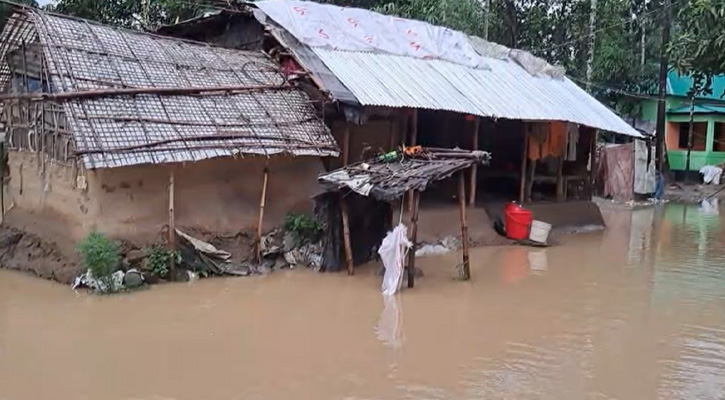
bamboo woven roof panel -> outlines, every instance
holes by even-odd
[[[336,156],[338,152],[336,143],[304,92],[287,84],[275,64],[264,53],[218,48],[203,44],[156,36],[45,13],[34,9],[23,9],[12,16],[3,32],[0,57],[24,44],[38,42],[43,53],[52,93],[74,93],[136,89],[201,89],[201,93],[155,93],[66,98],[62,103],[76,143],[76,150],[87,168],[106,168],[151,163],[187,162],[222,156],[287,154],[298,156]],[[6,63],[0,69],[0,84],[5,85],[12,76]]]
[[[389,161],[378,158],[346,166],[319,176],[318,180],[326,191],[330,192],[351,190],[364,196],[370,196],[382,201],[394,201],[410,190],[424,191],[431,183],[449,178],[455,173],[480,163],[487,164],[490,158],[490,153],[482,151],[471,151],[455,149],[443,149],[423,148],[422,154],[411,157],[401,156]]]

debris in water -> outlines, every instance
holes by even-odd
[[[194,282],[199,280],[200,278],[200,277],[199,273],[192,271],[187,270],[188,280],[190,282]]]
[[[71,287],[74,290],[80,287],[87,287],[102,293],[107,293],[123,289],[124,287],[124,277],[125,275],[123,271],[117,271],[112,274],[110,282],[105,282],[102,280],[94,277],[90,269],[75,279]]]
[[[433,256],[446,254],[452,251],[452,250],[441,244],[426,244],[417,249],[415,253],[416,257]]]
[[[142,273],[138,270],[134,268],[135,269],[129,269],[126,273],[123,278],[123,286],[127,288],[136,288],[142,286],[144,283],[144,278]]]
[[[276,228],[266,235],[262,236],[260,243],[260,250],[262,257],[266,257],[282,253],[283,245],[283,239],[281,236],[281,232],[279,228]]]
[[[322,260],[322,248],[320,244],[314,244],[308,243],[300,247],[284,253],[284,261],[292,268],[299,266],[305,266],[318,270],[321,268]]]

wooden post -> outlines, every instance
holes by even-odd
[[[396,207],[393,201],[389,203],[390,207],[390,219],[389,221],[391,231],[396,225],[395,224],[395,213]],[[401,197],[400,201],[403,201]]]
[[[400,118],[396,115],[390,123],[390,128],[389,147],[388,151],[392,151],[396,146],[396,138],[400,128]]]
[[[342,157],[343,167],[349,164],[350,139],[350,127],[349,122],[345,122],[345,126],[343,136],[343,140]]]
[[[469,245],[468,240],[468,232],[466,212],[465,189],[465,171],[460,171],[459,176],[458,191],[461,226],[461,236],[463,256],[463,270],[462,279],[466,280],[470,279]]]
[[[263,180],[262,191],[260,201],[258,222],[256,234],[257,252],[257,260],[261,265],[262,259],[262,235],[264,214],[266,203],[266,198],[267,192],[269,171],[266,165],[263,172]]]
[[[5,151],[5,143],[0,141],[0,224],[4,223],[4,214],[5,210],[4,206],[5,194],[4,188],[5,190],[5,163],[6,165],[5,158],[6,158]]]
[[[408,272],[408,288],[414,288],[415,268],[415,255],[417,248],[417,234],[418,224],[419,208],[420,192],[416,191],[412,191],[413,207],[411,217],[411,240],[412,246],[409,253]]]
[[[589,198],[593,197],[596,181],[596,171],[598,164],[596,148],[597,148],[598,134],[598,130],[593,128],[589,128],[591,138],[590,145],[590,160],[591,162],[588,180],[589,192]]]
[[[469,205],[473,208],[475,205],[476,200],[477,184],[477,173],[478,165],[474,164],[471,168],[470,182]],[[480,117],[476,116],[474,122],[472,142],[472,150],[479,150],[479,139]]]
[[[526,202],[531,202],[532,200],[532,190],[534,182],[536,162],[536,160],[529,160],[529,179],[527,183],[526,194]]]
[[[557,201],[561,202],[566,200],[565,195],[563,175],[564,157],[563,154],[558,160],[557,176],[556,187],[556,193]]]
[[[354,275],[354,269],[353,256],[350,237],[349,217],[347,204],[344,195],[340,195],[340,202],[342,218],[343,228],[343,233],[345,256],[346,264],[348,272],[348,275]]]
[[[418,129],[418,110],[416,109],[412,109],[412,113],[409,126],[410,128],[410,146],[414,146],[417,145]]]
[[[168,218],[168,250],[171,252],[175,252],[177,248],[175,226],[175,184],[174,167],[171,168],[169,176],[169,195]],[[169,276],[174,277],[173,273],[175,269],[175,257],[170,257],[169,264]]]
[[[525,199],[526,177],[527,166],[528,152],[528,135],[525,127],[524,134],[524,140],[521,167],[520,187],[519,194],[519,203],[523,204]]]
[[[410,124],[410,141],[409,146],[413,146],[417,145],[418,123],[418,110],[413,108]],[[414,203],[418,201],[417,197],[412,191],[408,191],[408,211],[412,212],[414,207]]]

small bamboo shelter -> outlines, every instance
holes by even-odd
[[[415,258],[420,195],[431,183],[449,178],[454,175],[458,176],[458,199],[460,212],[463,258],[461,266],[461,277],[466,280],[470,278],[466,208],[466,173],[481,163],[487,164],[491,155],[483,151],[472,151],[456,149],[424,148],[418,146],[389,153],[374,159],[349,165],[320,176],[319,181],[327,193],[318,197],[318,218],[322,219],[325,228],[323,258],[323,268],[332,268],[338,263],[341,246],[344,254],[344,261],[349,275],[354,274],[354,261],[365,262],[366,258],[356,257],[355,253],[369,255],[371,250],[382,241],[386,231],[392,227],[392,202],[401,201],[407,192],[410,196],[412,207],[410,214],[412,248],[407,259],[408,287],[414,287]],[[351,213],[362,214],[365,220],[379,222],[373,226],[351,226]],[[365,245],[354,250],[351,235],[353,230]],[[374,207],[365,206],[365,202],[360,202],[360,197],[374,200]],[[382,210],[387,211],[385,216],[380,216],[381,204],[385,204]],[[379,223],[384,223],[387,229],[379,229]]]
[[[0,78],[3,126],[11,156],[36,154],[40,169],[66,167],[74,172],[72,194],[56,189],[54,208],[90,200],[95,203],[62,211],[64,218],[76,221],[94,220],[105,228],[119,225],[113,214],[121,202],[130,208],[124,217],[129,230],[137,230],[143,220],[168,212],[169,242],[173,244],[174,214],[182,209],[195,214],[194,221],[211,221],[240,229],[240,224],[259,219],[258,235],[261,230],[269,180],[274,182],[275,166],[284,161],[286,178],[294,182],[305,159],[315,158],[321,169],[320,157],[338,156],[337,145],[315,110],[308,96],[285,79],[277,65],[262,52],[233,50],[111,27],[80,19],[47,13],[33,8],[18,8],[9,20],[0,38]],[[158,187],[168,187],[168,201],[156,202]],[[174,188],[180,185],[185,192],[174,197]],[[253,214],[258,204],[260,213],[249,218],[242,214]],[[211,205],[214,216],[203,211]],[[157,178],[163,169],[166,182]],[[240,160],[246,156],[262,156],[249,160]],[[320,171],[313,169],[312,182]],[[206,229],[213,230],[217,227],[211,222]],[[308,202],[309,194],[299,193]],[[93,229],[84,222],[83,230]]]

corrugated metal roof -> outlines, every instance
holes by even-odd
[[[681,75],[677,70],[669,70],[667,78],[667,94],[682,97],[688,97],[688,94],[694,83],[693,75]],[[712,80],[711,87],[712,93],[699,95],[698,98],[725,102],[725,75],[715,75]]]
[[[39,42],[45,57],[52,93],[70,93],[116,89],[164,88],[209,89],[206,93],[115,95],[68,99],[62,102],[78,154],[88,168],[105,168],[150,163],[154,164],[193,161],[216,157],[246,154],[270,155],[279,154],[322,156],[337,156],[337,146],[330,132],[316,113],[305,93],[288,85],[276,65],[264,53],[226,49],[134,32],[75,19],[60,17],[29,9],[13,14],[3,32],[0,58],[23,43]],[[0,67],[0,86],[10,79],[10,68],[5,64]],[[261,89],[215,91],[221,87]]]
[[[702,104],[696,104],[694,108],[693,113],[698,114],[725,114],[725,106],[720,105]],[[691,110],[691,105],[685,105],[683,106],[669,109],[667,112],[669,114],[689,114]]]
[[[553,120],[566,121],[637,137],[642,137],[638,132],[586,92],[568,79],[555,79],[532,76],[513,61],[487,58],[488,70],[472,68],[442,60],[430,60],[385,54],[337,51],[318,47],[312,49],[324,63],[357,98],[361,105],[417,108],[454,111],[487,117],[526,120]]]

